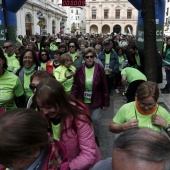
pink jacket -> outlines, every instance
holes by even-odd
[[[71,170],[87,170],[89,169],[96,163],[100,160],[101,160],[101,155],[99,149],[96,144],[95,141],[94,133],[92,125],[86,122],[89,122],[86,117],[82,115],[81,117],[84,121],[86,120],[88,121],[84,122],[79,120],[76,121],[77,131],[76,133],[73,129],[69,129],[67,133],[62,133],[61,141],[64,143],[67,149],[68,153],[68,157],[69,161],[70,161],[69,166]],[[69,128],[69,123],[73,120],[68,119],[67,122]]]

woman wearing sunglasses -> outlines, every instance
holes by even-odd
[[[13,109],[19,107],[23,107],[25,99],[24,92],[21,82],[17,76],[12,73],[8,71],[7,70],[7,62],[6,58],[3,53],[3,51],[0,47],[0,113],[5,112],[3,111]]]
[[[41,50],[39,53],[39,54],[38,58],[40,63],[41,69],[42,67],[45,71],[46,69],[46,64],[50,59],[50,57],[47,51],[45,50]]]
[[[72,65],[77,68],[79,66],[80,66],[83,60],[83,58],[81,52],[79,50],[79,46],[76,41],[71,40],[68,44],[68,48],[69,50],[68,54],[70,54],[72,58],[72,62],[73,61]]]
[[[30,96],[31,97],[33,93],[32,92],[32,91],[29,86],[30,84],[30,78],[35,71],[42,69],[40,66],[38,59],[35,52],[31,50],[28,49],[22,53],[20,57],[20,62],[21,68],[18,70],[17,70],[16,74],[19,78],[24,88],[26,98],[26,102]]]
[[[80,100],[81,102],[85,103],[91,112],[91,117],[93,122],[95,135],[96,141],[98,145],[99,143],[98,139],[99,133],[99,129],[101,114],[101,109],[106,109],[110,106],[109,94],[106,79],[104,68],[100,65],[94,61],[95,54],[95,50],[92,48],[86,48],[84,52],[84,59],[85,63],[84,63],[79,67],[78,67],[74,78],[74,82],[72,88],[71,95]]]
[[[153,82],[148,81],[141,84],[137,89],[137,93],[136,100],[132,102],[123,105],[118,111],[109,126],[109,130],[112,132],[117,133],[136,127],[145,127],[150,128],[153,130],[160,132],[164,129],[165,131],[169,131],[170,118],[170,114],[162,107],[157,103],[159,95],[159,89],[157,84]]]

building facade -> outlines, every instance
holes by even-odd
[[[113,33],[111,32],[118,33],[131,34],[136,35],[136,31],[138,15],[138,11],[127,1],[129,0],[86,0],[86,33]]]
[[[86,33],[86,8],[83,6],[63,6],[63,7],[66,11],[68,19],[67,18],[67,22],[66,26],[67,24],[66,32],[69,33],[73,31],[73,27],[77,28],[76,29],[75,33],[76,32],[81,33],[79,32]],[[62,7],[62,0],[58,0],[58,3],[59,7]]]
[[[27,1],[23,6],[17,13],[17,35],[26,35],[41,34],[45,34],[49,33],[52,34],[62,33],[66,31],[66,27],[67,15],[66,11],[61,7],[58,6],[57,0],[27,0]]]

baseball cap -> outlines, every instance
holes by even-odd
[[[103,43],[103,45],[110,44],[110,40],[104,40]]]

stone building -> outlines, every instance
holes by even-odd
[[[66,10],[68,19],[67,18],[67,22],[66,26],[67,24],[66,32],[69,33],[72,31],[72,26],[74,25],[76,28],[76,32],[81,33],[79,32],[85,33],[86,31],[86,8],[83,6],[63,6],[64,9]],[[63,7],[62,6],[62,0],[58,0],[58,3],[59,7]]]
[[[67,13],[66,12],[63,8],[58,6],[57,1],[58,0],[27,0],[27,1],[23,6],[17,13],[17,35],[30,35],[38,33],[39,34],[44,34],[48,33],[52,34],[56,34],[60,32],[65,32],[66,30]],[[40,15],[40,19],[39,17]]]
[[[111,32],[118,33],[131,34],[135,35],[136,33],[137,22],[138,16],[138,11],[127,1],[129,0],[86,0],[86,33],[113,33]]]

